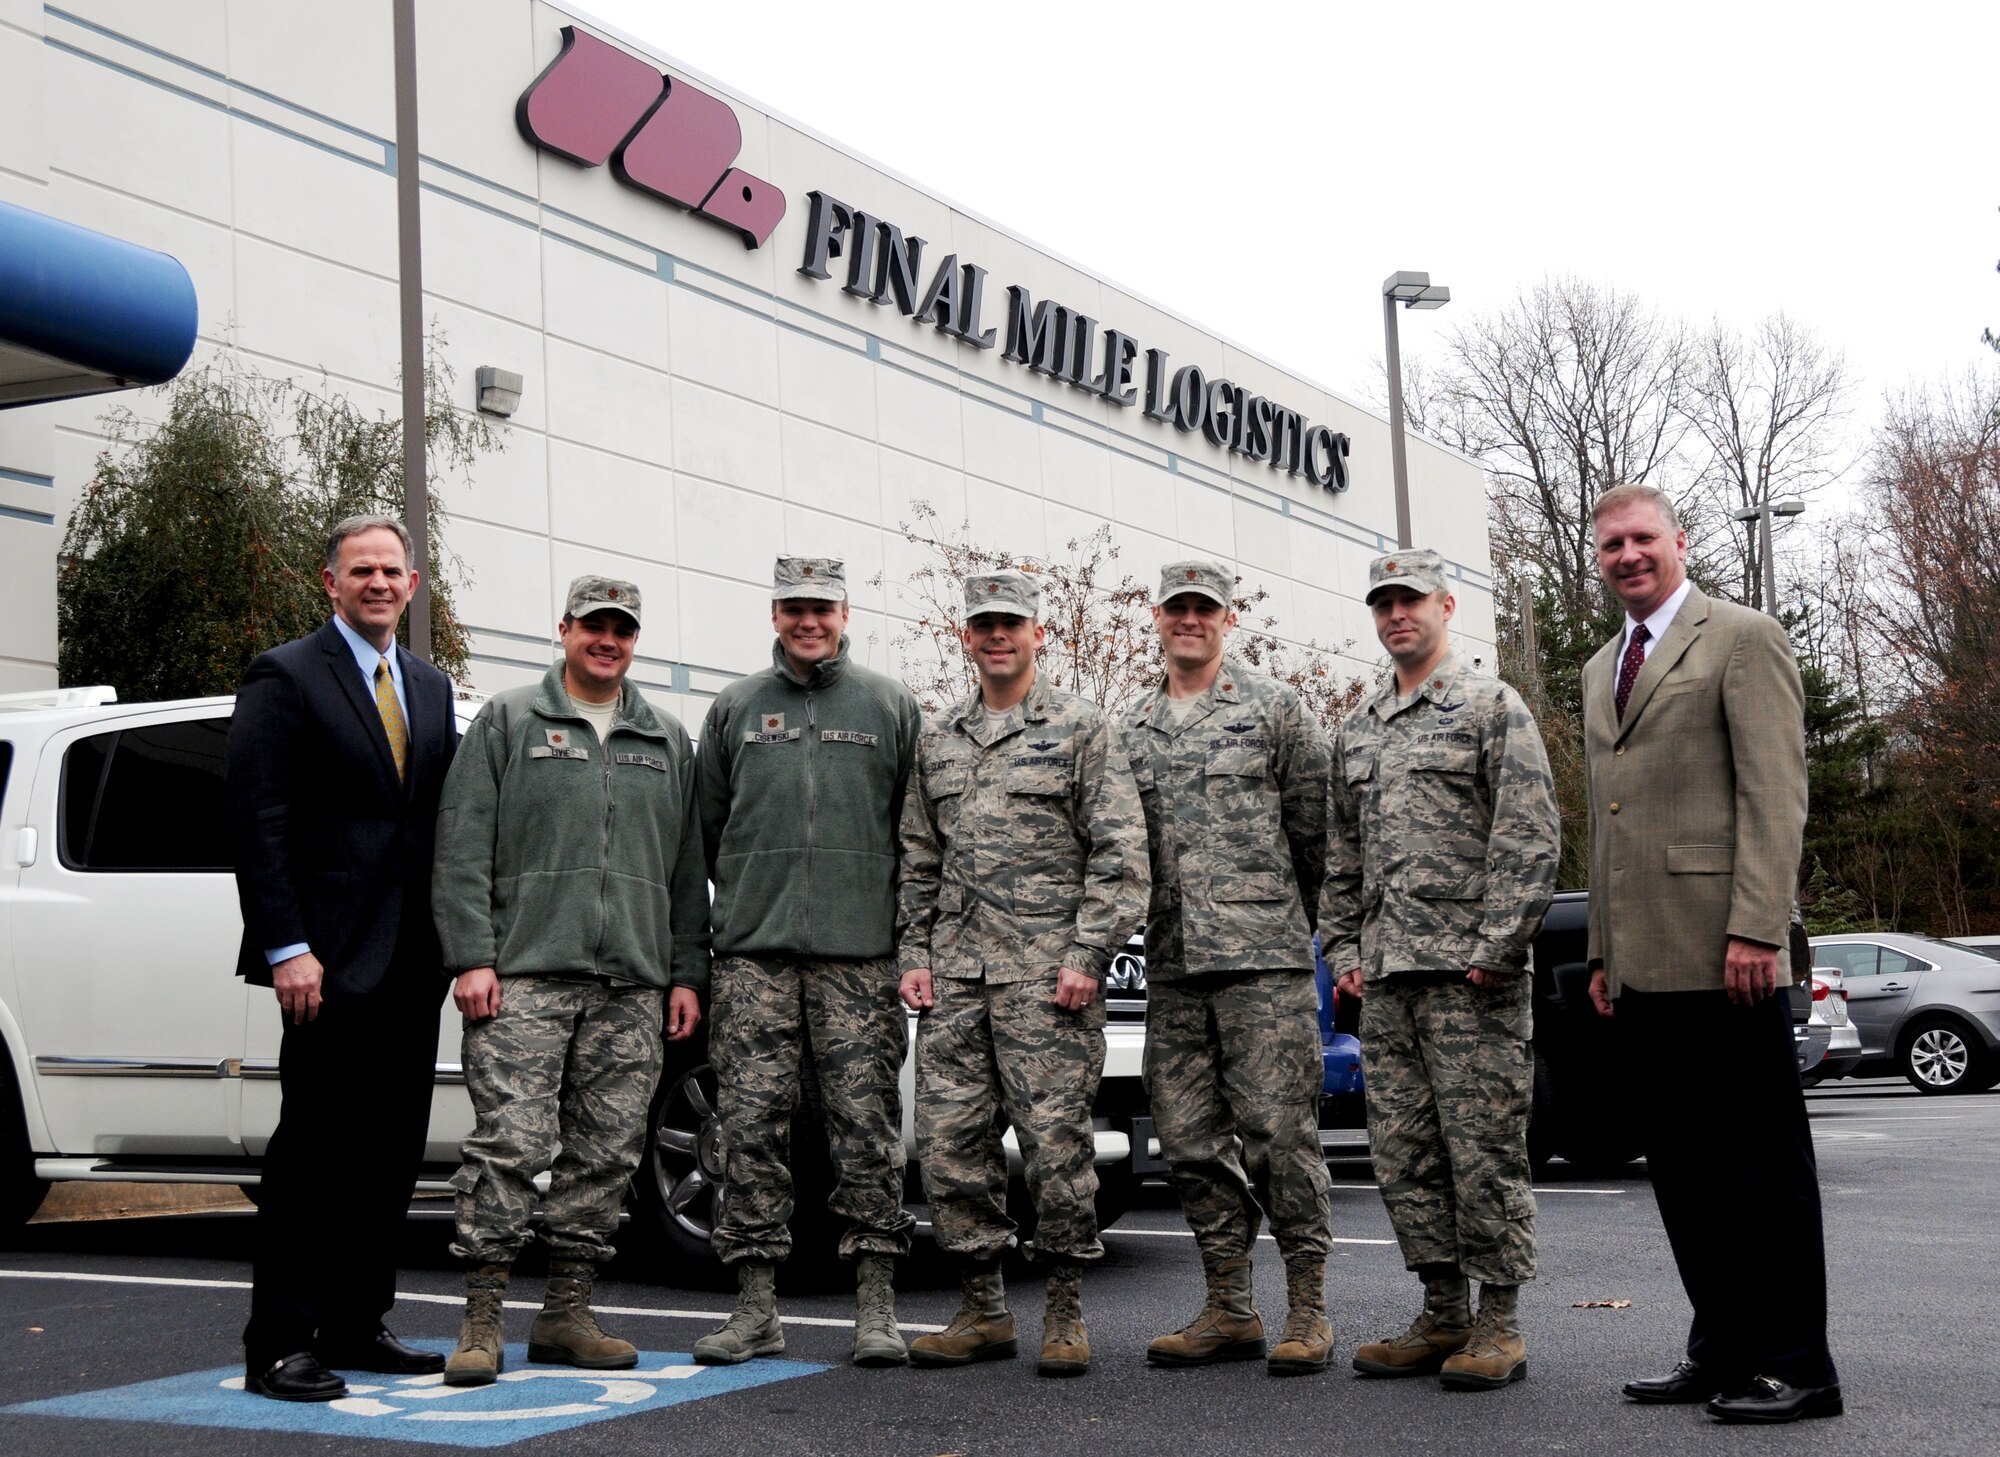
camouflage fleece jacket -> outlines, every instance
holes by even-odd
[[[539,685],[506,689],[488,700],[466,732],[442,793],[433,876],[433,909],[448,972],[491,966],[501,975],[597,975],[644,985],[707,987],[709,972],[709,909],[690,740],[676,718],[653,708],[629,681],[624,685],[607,743],[573,710],[558,661]]]
[[[1327,741],[1293,689],[1226,657],[1216,680],[1174,725],[1164,683],[1125,713],[1123,734],[1147,820],[1153,888],[1146,926],[1147,979],[1166,981],[1218,971],[1311,970],[1311,933],[1318,916],[1326,843]]]
[[[1149,880],[1143,813],[1118,732],[1102,711],[1084,699],[1038,683],[999,725],[988,726],[978,692],[927,724],[919,745],[916,774],[904,803],[898,914],[899,969],[929,968],[938,976],[1006,983],[1053,976],[1063,967],[1099,978],[1144,916]]]
[[[1531,713],[1512,688],[1448,655],[1409,700],[1398,700],[1394,678],[1350,712],[1337,736],[1330,787],[1327,871],[1319,922],[1325,958],[1336,975],[1360,965],[1369,980],[1408,971],[1521,970],[1551,899],[1560,851],[1559,819],[1546,751]]]

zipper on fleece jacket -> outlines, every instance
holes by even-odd
[[[809,958],[813,950],[812,918],[813,898],[810,892],[813,854],[817,780],[816,761],[818,739],[812,693],[809,688],[804,695],[807,717],[806,745],[807,749],[807,805],[805,870],[807,889],[805,915],[805,932],[802,949]]]

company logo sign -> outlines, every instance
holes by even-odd
[[[590,168],[607,163],[624,183],[736,230],[751,249],[766,242],[784,215],[787,201],[779,188],[734,166],[742,144],[741,126],[727,103],[684,82],[667,77],[648,62],[566,25],[559,55],[521,96],[516,107],[517,126],[529,143]]]

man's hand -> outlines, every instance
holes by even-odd
[[[1614,1005],[1608,989],[1608,973],[1601,967],[1592,972],[1589,984],[1589,998],[1599,1015],[1606,1018],[1614,1016]]]
[[[1725,989],[1732,1004],[1751,1007],[1776,992],[1776,948],[1730,936],[1728,940],[1725,970]]]
[[[1472,967],[1468,971],[1466,980],[1476,987],[1485,988],[1490,987],[1497,988],[1506,986],[1512,982],[1519,973],[1514,971],[1501,971]]]
[[[677,985],[670,989],[666,1019],[667,1040],[672,1041],[683,1041],[691,1037],[701,1020],[701,1014],[698,993],[691,987]]]
[[[1089,1007],[1097,998],[1099,986],[1097,979],[1063,966],[1059,972],[1057,987],[1053,999],[1057,1006],[1067,1011],[1078,1011]]]
[[[322,963],[309,951],[276,963],[271,968],[275,993],[283,1015],[296,1025],[315,1019],[322,1004],[321,988],[324,974]]]
[[[488,966],[466,970],[455,979],[453,990],[453,1001],[467,1022],[483,1021],[498,1014],[502,1002],[501,986],[494,967]]]
[[[932,971],[928,968],[915,968],[902,973],[899,981],[898,996],[907,1008],[921,1012],[934,1006]]]
[[[1339,995],[1359,999],[1363,998],[1363,969],[1357,965],[1340,974],[1336,982],[1336,988]]]

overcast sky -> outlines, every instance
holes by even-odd
[[[1266,3],[1114,5],[1084,0],[894,6],[783,1],[700,7],[641,0],[580,0],[581,8],[736,92],[1298,372],[1357,399],[1380,397],[1380,280],[1399,268],[1425,270],[1453,291],[1445,311],[1403,315],[1404,350],[1549,273],[1579,273],[1691,318],[1747,325],[1781,307],[1845,350],[1858,379],[1857,426],[1867,424],[1884,389],[1994,361],[1978,334],[2000,324],[2000,6],[1994,0],[1627,5]]]

